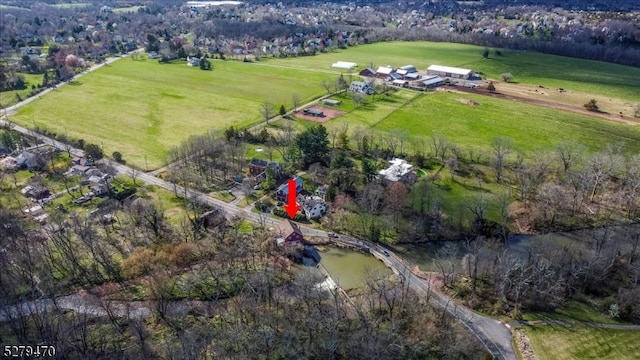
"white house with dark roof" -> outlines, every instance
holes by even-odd
[[[367,94],[373,94],[376,92],[373,88],[369,83],[365,82],[358,81],[353,81],[350,85],[349,87],[349,91]]]

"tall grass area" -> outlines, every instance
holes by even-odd
[[[540,325],[526,327],[526,334],[530,338],[536,357],[541,360],[586,359],[609,359],[613,360],[640,359],[640,332],[631,330],[600,329],[582,326],[558,326]]]
[[[61,87],[39,100],[20,108],[12,120],[23,125],[32,126],[34,121],[37,126],[93,143],[102,144],[107,155],[119,150],[128,164],[144,168],[148,165],[150,169],[160,167],[169,148],[178,144],[189,136],[215,129],[222,129],[232,125],[240,128],[261,121],[260,105],[267,100],[275,105],[274,114],[280,104],[291,107],[292,95],[296,94],[305,102],[323,94],[321,81],[330,75],[264,67],[249,63],[213,61],[213,71],[206,71],[186,66],[185,62],[161,65],[156,61],[141,61],[127,58],[84,76],[72,84]]]

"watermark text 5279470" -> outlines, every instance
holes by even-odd
[[[44,345],[40,344],[38,345],[4,345],[2,349],[3,351],[3,358],[9,358],[13,357],[20,358],[41,358],[54,357],[56,354],[56,350],[55,346],[49,345]]]

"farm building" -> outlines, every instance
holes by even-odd
[[[404,76],[405,79],[411,81],[419,80],[420,79],[420,75],[416,72],[414,73],[409,73]]]
[[[408,81],[404,80],[393,80],[392,83],[392,85],[402,87],[408,87]]]
[[[389,77],[394,71],[393,67],[389,66],[384,67],[384,66],[380,67],[376,70],[376,75],[377,77],[385,79]]]
[[[406,65],[399,68],[398,73],[401,70],[405,72],[405,74],[415,73],[417,72],[417,68],[413,65]]]
[[[445,77],[461,79],[473,79],[474,75],[473,71],[469,69],[437,65],[432,65],[428,67],[427,72],[428,75],[436,75],[441,77]]]
[[[375,91],[369,83],[357,81],[353,81],[350,85],[349,87],[349,91],[367,94],[373,94]]]
[[[365,77],[375,77],[376,75],[376,71],[373,69],[369,67],[367,67],[359,72],[359,75]]]
[[[338,100],[330,99],[324,99],[322,100],[324,105],[332,106],[336,106],[340,104],[341,104],[342,101]]]
[[[431,75],[421,81],[424,87],[429,88],[434,88],[440,86],[444,84],[444,80],[440,77],[436,75]]]
[[[354,68],[358,65],[356,63],[350,62],[339,61],[334,63],[333,63],[331,67],[334,68],[345,69],[349,70]]]
[[[317,117],[324,117],[325,115],[323,111],[317,109],[311,108],[307,109],[302,110],[305,114]]]

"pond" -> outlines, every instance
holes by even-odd
[[[364,284],[364,280],[370,271],[385,271],[392,272],[379,260],[371,255],[350,249],[330,247],[326,247],[320,252],[321,258],[320,262],[339,286],[345,290],[359,287]]]

